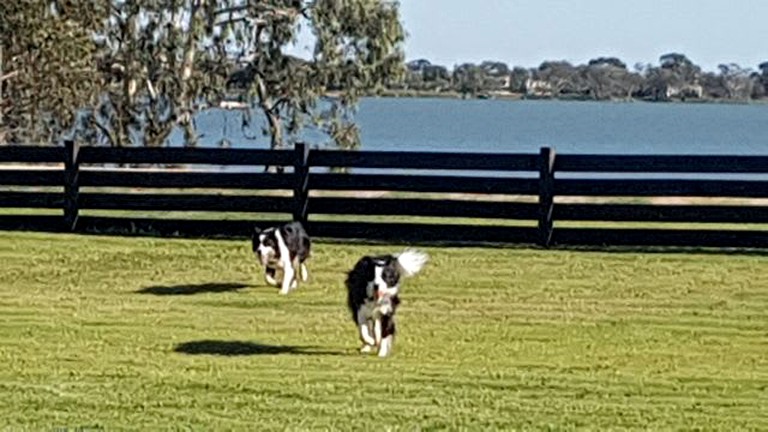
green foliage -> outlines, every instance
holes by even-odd
[[[62,135],[69,132],[75,120],[78,109],[93,104],[99,92],[95,53],[98,49],[92,38],[91,32],[98,27],[106,12],[100,2],[83,2],[39,0],[13,0],[0,2],[0,128],[0,144],[46,144],[57,141]]]
[[[260,1],[238,0],[143,0],[96,2],[28,0],[2,3],[0,11],[6,62],[0,77],[12,72],[12,77],[3,80],[2,128],[13,142],[30,139],[51,140],[75,124],[75,111],[86,110],[82,124],[77,124],[81,138],[114,146],[163,146],[175,126],[183,129],[186,146],[198,142],[193,114],[218,104],[233,86],[243,89],[242,100],[267,118],[273,148],[283,147],[287,135],[294,136],[305,126],[316,127],[344,149],[359,146],[359,134],[351,118],[359,97],[399,78],[402,72],[404,31],[399,21],[398,4],[387,0],[278,0]],[[308,27],[314,36],[314,46],[309,59],[299,59],[286,54],[302,27]],[[335,97],[324,100],[330,90]]]
[[[99,53],[104,79],[104,96],[91,118],[92,124],[100,130],[102,138],[112,146],[132,145],[132,136],[138,137],[138,144],[155,147],[164,145],[174,126],[180,126],[184,132],[185,144],[193,147],[198,140],[193,121],[194,114],[221,99],[228,71],[227,58],[211,42],[216,39],[218,30],[215,24],[215,3],[198,0],[136,0],[127,2],[114,1],[105,30],[98,38],[102,46]]]
[[[453,80],[456,85],[458,91],[462,93],[475,95],[481,92],[486,86],[487,76],[481,67],[477,65],[467,63],[459,66],[453,71]]]
[[[317,243],[310,265],[310,282],[286,298],[265,285],[246,241],[197,241],[0,233],[0,345],[1,429],[47,430],[96,426],[109,430],[372,430],[390,427],[394,430],[764,430],[768,428],[765,362],[767,259],[761,255],[542,251],[526,249],[427,248],[432,258],[422,274],[405,282],[394,356],[384,360],[359,354],[357,334],[345,306],[344,273],[362,254],[398,251],[400,246],[357,246]]]
[[[552,98],[606,100],[622,100],[635,99],[661,101],[693,99],[742,101],[764,98],[768,91],[768,62],[760,65],[762,74],[732,63],[720,65],[717,72],[705,72],[684,55],[679,53],[670,53],[660,56],[658,66],[637,64],[634,70],[629,70],[624,62],[615,57],[598,57],[590,60],[585,64],[574,65],[566,61],[543,61],[539,67],[530,69],[517,66],[510,69],[505,63],[494,61],[484,61],[479,64],[465,63],[456,66],[452,72],[452,79],[448,82],[435,72],[446,68],[431,63],[426,58],[407,62],[408,72],[403,85],[390,87],[399,95],[418,94],[457,94],[481,96],[495,93],[501,96],[514,94],[537,98]]]
[[[397,3],[381,0],[351,0],[277,1],[268,7],[261,3],[244,4],[235,0],[225,10],[237,10],[221,20],[227,23],[229,41],[238,49],[238,63],[244,63],[245,67],[237,85],[244,88],[249,99],[266,117],[269,128],[264,132],[271,137],[271,148],[281,148],[284,144],[284,134],[295,135],[305,127],[311,126],[327,134],[337,146],[348,149],[359,146],[359,134],[352,120],[355,105],[361,95],[370,93],[402,75],[404,31],[399,21]],[[310,60],[299,59],[285,53],[285,47],[294,41],[302,24],[310,28],[315,41]],[[323,98],[330,91],[333,97]]]

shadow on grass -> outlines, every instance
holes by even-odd
[[[179,296],[200,294],[207,293],[220,293],[237,291],[251,286],[243,283],[204,283],[202,284],[188,284],[164,286],[152,286],[143,288],[135,292],[142,294],[148,294],[160,296],[166,296],[175,295]]]
[[[345,239],[321,238],[313,242],[320,244],[325,244],[337,246],[355,245],[364,246],[419,247],[452,248],[476,248],[533,251],[553,251],[599,253],[663,254],[685,254],[757,256],[761,257],[768,256],[768,248],[754,247],[726,247],[704,246],[686,246],[672,245],[668,246],[640,245],[582,245],[554,244],[547,249],[531,243],[506,243],[473,241],[469,242],[451,241],[389,241],[369,239]]]
[[[174,352],[192,355],[246,356],[263,355],[306,355],[329,356],[345,355],[345,352],[324,350],[311,346],[272,345],[242,341],[201,340],[186,342],[178,345],[174,348]]]
[[[579,228],[555,227],[551,250],[587,252],[691,254],[768,256],[768,230],[746,230],[627,228]],[[388,223],[315,221],[306,227],[317,243],[349,245],[403,245],[431,247],[472,247],[531,250],[544,250],[536,245],[537,232],[535,227],[484,225],[458,225],[419,223]],[[80,216],[77,233],[94,235],[248,240],[254,220],[160,219],[141,217]],[[62,231],[58,216],[41,216],[35,227],[25,228],[28,215],[0,216],[0,230],[20,230],[27,229],[51,232]],[[259,221],[259,225],[272,226],[281,223],[280,221]],[[184,295],[184,293],[158,294],[159,295]]]

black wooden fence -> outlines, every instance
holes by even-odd
[[[543,147],[538,154],[507,154],[309,150],[305,145],[281,151],[234,149],[124,148],[79,147],[69,142],[63,147],[0,147],[0,208],[61,209],[64,215],[0,215],[0,228],[57,231],[141,232],[201,236],[245,236],[252,230],[253,220],[80,216],[81,210],[240,212],[285,214],[258,225],[274,224],[291,218],[306,223],[313,236],[414,242],[425,241],[559,244],[566,245],[663,245],[753,247],[768,247],[768,230],[756,229],[753,224],[768,224],[767,205],[654,205],[646,203],[558,203],[556,196],[606,197],[677,197],[768,198],[768,182],[764,178],[740,179],[706,179],[709,174],[768,174],[768,156],[679,156],[557,155],[553,149]],[[310,195],[310,191],[378,191],[476,194],[477,199],[426,199],[413,193],[405,197],[368,198]],[[345,216],[398,216],[489,219],[487,224],[457,223],[335,220],[315,221],[311,216],[320,214]],[[267,173],[262,170],[240,171],[145,169],[125,169],[116,167],[149,165],[220,166],[289,166],[285,173]],[[748,228],[718,229],[606,227],[605,222],[749,224]],[[222,190],[287,191],[291,194],[271,195],[221,194]],[[537,197],[529,202],[488,199],[495,194]],[[192,193],[147,193],[155,189],[203,189]],[[635,178],[594,178],[600,173],[633,174]],[[317,172],[317,168],[353,168],[353,173]],[[530,221],[529,226],[511,226],[498,220]],[[497,175],[472,176],[461,175],[469,171],[493,172]],[[578,221],[585,226],[557,227],[562,221]],[[428,175],[425,170],[440,170],[451,174]],[[377,169],[376,173],[360,173],[359,169]],[[684,178],[678,174],[698,174],[698,178]],[[421,170],[416,174],[404,174],[402,170]],[[117,188],[140,188],[139,192]]]

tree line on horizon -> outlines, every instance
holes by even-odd
[[[630,100],[635,99],[653,101],[691,100],[714,101],[747,101],[765,99],[768,95],[768,61],[762,63],[754,70],[733,63],[719,64],[717,72],[705,71],[682,53],[670,53],[660,56],[658,65],[638,63],[630,69],[626,63],[615,57],[597,57],[584,64],[575,65],[565,61],[544,61],[537,68],[511,67],[504,62],[492,61],[459,64],[451,69],[435,64],[426,59],[418,59],[407,62],[407,72],[405,80],[389,88],[397,91],[439,94],[444,93],[457,93],[465,96],[486,97],[505,94],[528,98],[574,99],[583,100]]]

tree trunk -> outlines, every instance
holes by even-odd
[[[278,114],[272,111],[264,111],[269,124],[271,138],[270,145],[271,150],[282,150],[284,145],[282,137],[282,124]],[[284,167],[268,167],[266,167],[266,172],[271,172],[284,173]]]
[[[190,13],[188,33],[182,63],[181,78],[180,78],[182,89],[179,101],[183,111],[181,114],[179,123],[182,127],[184,131],[184,143],[185,147],[193,147],[197,146],[198,140],[198,136],[192,122],[192,110],[189,92],[189,81],[192,76],[194,65],[196,50],[196,22],[199,20],[198,13],[205,4],[205,0],[199,0],[198,2],[194,2]]]
[[[276,112],[271,99],[267,93],[266,87],[261,77],[256,77],[257,92],[259,100],[259,105],[267,119],[270,131],[270,150],[279,150],[283,149],[282,125],[279,113]],[[264,171],[272,173],[283,173],[284,167],[276,167],[266,166]]]
[[[196,147],[198,143],[198,136],[189,112],[187,112],[181,122],[182,127],[184,132],[184,143],[185,147]]]

